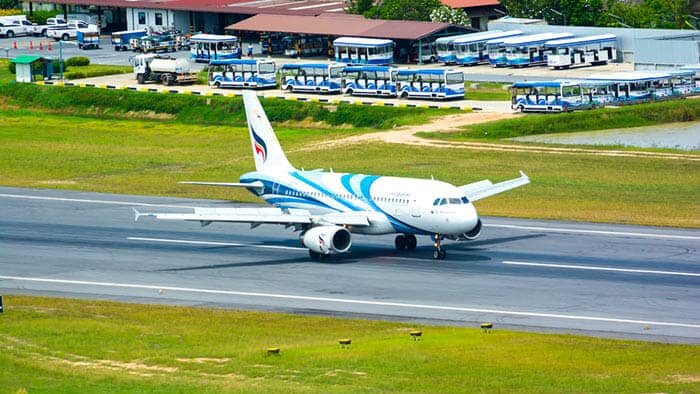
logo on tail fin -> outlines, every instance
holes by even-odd
[[[253,128],[250,124],[250,129],[253,136],[254,140],[255,153],[261,156],[262,161],[265,162],[267,155],[267,148],[265,143],[262,138],[259,137]]]

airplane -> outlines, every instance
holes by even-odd
[[[434,245],[433,259],[445,259],[446,253],[442,245],[443,240],[474,240],[481,234],[482,223],[473,205],[475,201],[528,184],[530,179],[520,170],[520,177],[494,184],[488,179],[458,187],[436,180],[357,174],[318,170],[298,170],[289,163],[255,92],[243,91],[243,99],[256,171],[242,174],[238,183],[213,182],[178,182],[182,184],[244,188],[273,206],[258,208],[194,208],[192,213],[141,213],[135,209],[135,220],[145,216],[163,220],[198,221],[204,226],[217,222],[250,223],[251,229],[263,224],[278,224],[293,228],[299,235],[300,243],[308,249],[311,260],[320,260],[332,254],[341,254],[350,251],[353,234],[396,234],[394,245],[398,251],[414,251],[417,244],[416,235],[430,235]]]

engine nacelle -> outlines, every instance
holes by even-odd
[[[459,234],[448,235],[447,238],[454,240],[458,240],[462,241],[467,240],[473,240],[477,239],[480,235],[482,228],[482,223],[480,219],[478,219],[477,224],[471,231]]]
[[[337,226],[318,226],[307,230],[301,237],[302,244],[309,249],[314,252],[325,255],[332,253],[343,253],[349,250],[351,243],[351,234],[349,230],[343,227]]]

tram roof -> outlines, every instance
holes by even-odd
[[[663,72],[619,72],[617,73],[605,73],[592,75],[586,78],[586,80],[602,80],[614,82],[638,82],[670,78],[671,74]]]
[[[505,39],[510,37],[519,36],[523,34],[523,32],[519,30],[510,30],[505,32],[501,31],[491,31],[482,33],[478,33],[467,35],[462,38],[455,40],[453,44],[467,44],[472,42],[483,41],[487,41],[500,38]]]
[[[344,71],[347,72],[362,72],[366,71],[373,72],[384,72],[397,69],[395,68],[397,67],[387,66],[347,66],[349,67],[345,67]]]
[[[508,38],[503,41],[503,46],[517,46],[527,44],[532,44],[543,43],[547,41],[553,40],[573,37],[574,35],[568,32],[561,33],[542,33],[530,35],[518,36]]]
[[[232,41],[236,41],[238,40],[236,36],[228,35],[201,34],[197,34],[190,37],[190,41],[213,42]]]
[[[566,47],[570,46],[592,44],[596,43],[609,42],[613,42],[617,40],[617,36],[613,34],[603,34],[601,35],[597,35],[564,39],[559,39],[548,41],[545,44],[546,46],[551,47]]]

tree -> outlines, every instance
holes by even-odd
[[[429,21],[431,11],[441,6],[440,0],[384,0],[377,6],[373,7],[363,15],[372,18],[402,20]]]
[[[346,12],[353,14],[363,14],[369,11],[373,6],[373,0],[351,0],[347,2]]]
[[[429,16],[431,21],[436,22],[442,22],[449,23],[457,25],[467,26],[471,23],[470,19],[466,13],[461,9],[453,9],[447,6],[442,6],[435,9],[431,12]]]
[[[0,0],[0,9],[10,9],[17,8],[19,5],[19,1],[17,0]]]

